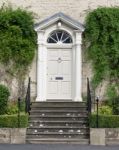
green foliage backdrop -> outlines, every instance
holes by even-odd
[[[113,7],[111,8],[99,8],[89,13],[86,19],[86,26],[85,35],[84,33],[85,38],[84,38],[87,49],[87,54],[88,58],[92,60],[92,62],[94,73],[93,82],[95,87],[97,87],[102,80],[108,80],[111,84],[115,85],[115,88],[118,87],[119,79],[119,8],[115,8]]]
[[[11,8],[6,7],[2,7],[0,10],[0,63],[4,65],[6,69],[6,71],[13,75],[17,77],[19,76],[20,77],[24,75],[28,70],[28,67],[31,63],[34,57],[36,45],[36,36],[35,32],[33,28],[34,24],[33,17],[32,13],[26,11],[19,8],[14,10]]]
[[[0,115],[3,114],[5,114],[7,110],[7,107],[8,99],[10,95],[10,93],[8,89],[5,85],[0,84]]]

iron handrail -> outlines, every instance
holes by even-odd
[[[25,103],[25,111],[26,113],[30,113],[30,109],[32,108],[30,108],[31,102],[31,87],[30,86],[31,82],[31,78],[29,77],[27,90],[26,94]]]
[[[87,78],[87,108],[89,115],[91,112],[92,103],[91,96],[91,92],[90,87],[89,78]]]

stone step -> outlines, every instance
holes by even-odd
[[[87,106],[73,105],[68,105],[70,106],[66,105],[49,105],[51,106],[43,105],[44,106],[38,105],[33,105],[32,103],[31,108],[35,108],[33,107],[38,108],[87,108]]]
[[[68,139],[70,138],[62,138],[64,139],[56,138],[39,138],[41,139],[35,138],[33,139],[31,138],[27,139],[26,138],[26,143],[33,144],[53,144],[58,143],[63,144],[67,143],[71,144],[75,144],[88,145],[89,143],[89,139],[84,139],[74,138]]]
[[[72,129],[76,130],[81,129],[90,129],[86,126],[77,126],[79,127],[75,126],[74,127],[70,126],[37,126],[33,125],[35,126],[31,126],[26,129],[50,129],[55,130],[64,129],[68,130]]]
[[[40,110],[44,111],[48,110],[46,111],[57,111],[55,110],[59,111],[57,110],[62,111],[68,111],[66,110],[70,111],[68,110],[72,111],[73,110],[83,112],[81,111],[85,111],[86,113],[87,109],[86,107],[71,107],[73,106],[69,107],[41,107],[35,106],[31,106],[31,110],[34,111],[34,110],[38,110],[42,111]]]
[[[56,115],[58,114],[48,115],[42,114],[41,117],[38,113],[38,115],[36,114],[32,114],[34,115],[30,114],[30,117],[33,118],[33,117],[36,118],[63,118],[61,119],[66,118],[86,118],[89,116],[87,114],[83,115],[85,114],[76,114],[72,115],[68,114],[64,115]]]
[[[83,121],[64,121],[66,122],[62,121],[44,121],[34,120],[30,120],[29,122],[29,126],[32,126],[30,125],[35,126],[53,126],[51,127],[55,126],[59,126],[62,127],[60,126],[72,127],[87,126],[88,125],[88,121],[87,120]]]
[[[64,133],[66,132],[61,133],[55,132],[45,133],[41,132],[37,133],[28,133],[28,131],[26,137],[27,139],[32,138],[39,138],[37,139],[44,138],[77,138],[82,139],[89,138],[89,134],[87,133],[66,133],[68,132]]]
[[[56,109],[55,111],[55,109],[51,110],[46,110],[42,109],[44,110],[36,109],[31,109],[30,114],[31,115],[35,114],[34,115],[36,114],[41,115],[43,114],[48,115],[67,115],[65,114],[70,115],[80,114],[83,115],[88,115],[88,114],[87,110],[83,109],[84,110],[74,110],[76,109],[70,110],[60,110]]]
[[[72,102],[74,101],[70,102],[72,101],[68,102],[59,101],[55,101],[53,102],[34,102],[32,103],[32,107],[86,107],[86,103],[84,102]]]
[[[88,116],[87,107],[85,102],[75,102],[67,101],[69,102],[60,101],[48,102],[50,101],[46,102],[36,102],[32,103],[31,108],[29,119],[29,128],[27,128],[26,139],[27,139],[27,143],[37,143],[58,142],[60,143],[65,142],[63,143],[71,142],[78,143],[78,144],[82,142],[83,143],[89,143],[89,133],[88,120]],[[83,140],[84,138],[84,141],[81,141]]]
[[[51,117],[43,116],[45,117],[35,116],[30,116],[29,118],[30,120],[34,120],[47,121],[65,121],[63,122],[68,121],[83,121],[87,120],[87,117]]]
[[[51,111],[52,110],[43,109],[45,110],[37,109],[31,109],[30,113],[31,112],[35,112],[42,113],[49,113],[47,114],[52,113],[88,113],[86,109],[84,112],[80,111],[80,109],[78,110],[73,109],[71,110],[62,110],[54,109]]]
[[[81,112],[79,111],[75,112],[77,111],[72,112],[70,110],[69,112],[63,111],[65,112],[59,111],[52,111],[50,110],[49,112],[47,111],[48,112],[36,110],[32,110],[31,112],[30,110],[30,115],[34,115],[45,116],[50,116],[54,115],[58,116],[56,115],[65,116],[78,116],[83,115],[87,115],[89,114],[85,111]]]
[[[57,128],[47,127],[43,128],[41,127],[37,128],[39,127],[34,128],[36,127],[31,127],[27,128],[27,130],[28,133],[33,133],[37,131],[37,133],[42,132],[47,133],[45,132],[50,132],[48,133],[53,132],[60,132],[60,131],[64,133],[64,132],[71,133],[88,133],[89,132],[89,128],[83,128],[85,127],[79,128],[67,128],[55,127]]]
[[[45,116],[39,117],[41,116],[33,116],[35,115],[29,117],[30,120],[34,120],[47,121],[66,121],[64,122],[69,121],[83,121],[87,120],[87,116],[83,117],[85,116],[80,116],[76,117],[78,116],[73,117],[67,116],[69,117],[59,117],[61,116],[57,117],[49,117]]]

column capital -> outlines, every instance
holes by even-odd
[[[37,40],[37,44],[40,45],[44,45],[45,41],[44,43],[44,35],[45,31],[43,30],[38,30],[37,33],[38,37]]]
[[[81,45],[82,43],[82,31],[78,30],[74,30],[75,36],[76,37],[75,44],[77,45]]]

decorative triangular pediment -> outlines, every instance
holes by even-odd
[[[37,31],[42,30],[55,23],[56,22],[60,21],[63,22],[68,26],[75,29],[76,30],[81,30],[79,31],[83,32],[85,28],[84,28],[83,24],[82,24],[79,22],[75,20],[61,12],[57,13],[52,16],[51,16],[40,22],[35,24],[35,30]]]

